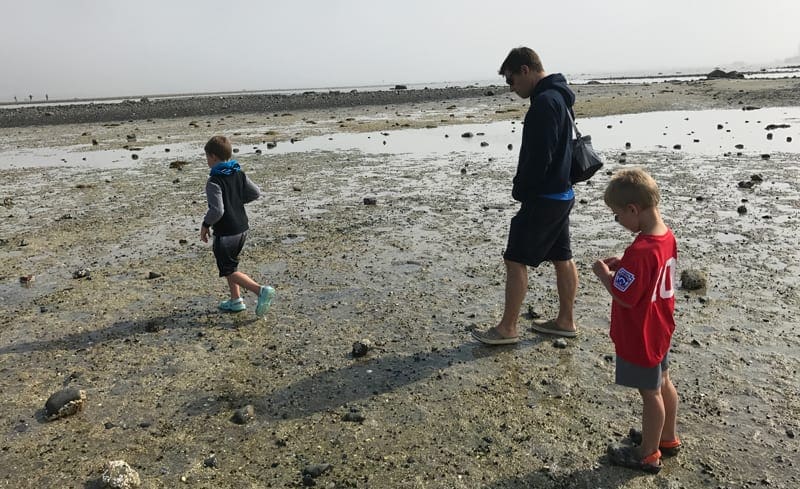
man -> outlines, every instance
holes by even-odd
[[[490,345],[510,344],[519,342],[517,322],[528,284],[527,266],[536,267],[545,260],[554,263],[559,301],[559,312],[555,319],[534,323],[532,327],[538,332],[566,337],[576,337],[577,330],[573,314],[578,281],[577,269],[572,259],[569,231],[569,215],[574,203],[574,195],[570,181],[572,125],[569,113],[576,97],[568,87],[562,74],[546,74],[538,54],[529,48],[521,47],[511,50],[498,72],[505,77],[512,91],[522,98],[531,98],[531,106],[525,117],[517,172],[513,180],[512,197],[521,203],[521,209],[511,221],[507,247],[504,256],[507,274],[504,314],[500,322],[486,331],[474,331],[473,336],[480,342]]]

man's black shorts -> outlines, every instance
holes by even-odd
[[[219,277],[225,277],[237,271],[239,262],[238,257],[243,248],[247,235],[247,231],[239,234],[226,236],[214,236],[213,249],[219,271]]]
[[[574,203],[574,199],[566,200],[557,200],[542,198],[537,198],[530,202],[523,203],[518,213],[512,218],[510,228],[507,247],[504,254],[506,260],[525,264],[532,267],[536,267],[544,261],[566,261],[572,259],[569,230],[569,215]]]

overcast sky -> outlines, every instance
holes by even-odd
[[[0,30],[0,102],[29,96],[54,98],[321,87],[478,80],[503,80],[495,73],[511,46],[527,45],[540,53],[547,71],[571,74],[732,67],[735,62],[754,64],[781,62],[800,53],[800,0],[606,0],[495,1],[459,0],[261,0],[0,0],[3,21]]]

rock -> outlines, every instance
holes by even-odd
[[[302,484],[303,486],[310,487],[316,486],[316,482],[312,476],[305,474],[303,475]]]
[[[86,278],[90,277],[91,273],[91,270],[87,268],[83,268],[76,271],[74,271],[72,275],[73,279],[79,279]]]
[[[210,456],[205,459],[203,465],[208,468],[217,468],[218,466],[218,460],[215,454],[211,454]]]
[[[267,145],[267,149],[274,149],[277,145],[277,143],[275,142],[267,142],[266,147]],[[294,141],[293,139],[292,144]]]
[[[763,182],[763,176],[759,174],[752,174],[750,178],[752,182],[756,182],[758,183]]]
[[[147,279],[150,280],[162,277],[163,275],[163,274],[156,272],[150,271],[148,274]]]
[[[754,106],[745,106],[741,109],[744,111],[751,111],[760,109],[760,107]]]
[[[631,143],[630,142],[626,142],[625,144],[625,148],[628,149],[632,148],[631,147]]]
[[[513,144],[509,143],[507,146],[508,151],[509,150],[513,150]]]
[[[136,135],[135,134],[131,134],[126,136],[127,141],[131,142],[132,141],[136,141],[137,139]]]
[[[249,404],[237,410],[236,410],[232,418],[232,421],[237,424],[242,425],[247,424],[255,419],[255,414],[254,407]]]
[[[363,200],[364,205],[369,205],[373,206],[377,204],[377,199],[374,197],[364,197]]]
[[[735,147],[737,149],[744,149],[744,145],[742,144],[736,144]]]
[[[19,277],[19,281],[22,285],[27,287],[33,284],[35,280],[35,276],[31,274],[32,275],[28,275]]]
[[[681,274],[680,280],[684,289],[689,290],[696,290],[705,289],[707,286],[707,276],[703,271],[689,269],[691,270],[684,270]]]
[[[491,90],[487,90],[485,93],[486,96],[494,96],[494,92]]]
[[[45,415],[48,420],[53,420],[73,415],[77,413],[83,409],[86,399],[86,391],[73,388],[67,388],[56,392],[51,395],[46,402],[45,407]]]
[[[467,173],[467,169],[465,168],[461,168],[460,171],[461,174],[463,175]]]
[[[174,161],[169,164],[169,168],[180,170],[182,170],[184,166],[188,164],[188,162],[187,161],[177,160],[178,161]]]
[[[728,79],[744,79],[744,74],[738,72],[734,70],[735,71],[726,72],[719,69],[715,69],[706,75],[708,79],[721,79],[719,78]]]
[[[553,341],[552,344],[555,348],[563,349],[567,348],[568,344],[567,341],[562,338],[558,338]]]
[[[770,131],[777,129],[788,128],[792,127],[788,124],[770,124],[765,127],[765,130]]]
[[[364,339],[364,340],[354,342],[352,346],[352,357],[357,358],[365,356],[371,348],[372,346],[369,340]]]
[[[99,143],[97,139],[92,139],[91,141],[92,145],[97,146],[95,145],[99,145]]]
[[[102,481],[107,487],[115,489],[131,489],[140,487],[141,483],[138,473],[123,460],[108,461],[105,466],[105,470],[102,476]]]
[[[718,130],[720,130],[724,128],[725,127],[721,124],[718,124],[717,127]]]
[[[755,182],[751,181],[742,181],[738,182],[738,187],[744,189],[751,189],[754,185]]]
[[[737,208],[737,212],[741,215],[747,213],[747,209],[745,205],[741,205]]]
[[[773,134],[768,132],[766,136],[767,140],[772,140],[773,138]]]
[[[302,190],[302,188],[301,187],[297,185],[293,185],[292,188],[293,191],[297,192],[301,192]]]
[[[679,150],[683,147],[679,144],[675,144],[672,149]]]
[[[407,90],[407,86],[402,84],[398,84],[393,88],[396,90]]]
[[[485,147],[489,146],[489,143],[485,141],[482,141],[480,144],[481,147]]]
[[[790,136],[788,137],[786,137],[786,142],[792,142],[792,137]]]
[[[302,472],[303,476],[309,476],[312,478],[316,478],[320,476],[324,473],[330,470],[333,466],[327,463],[323,463],[319,464],[314,464],[308,465],[303,468]]]
[[[766,160],[770,159],[770,154],[761,154],[761,158],[764,160]]]
[[[364,415],[357,411],[351,411],[343,415],[342,420],[346,422],[353,422],[362,423],[365,419]]]
[[[466,133],[462,133],[461,137],[464,138],[470,138],[474,136],[475,135],[471,132],[464,132]]]
[[[131,158],[134,160],[138,160],[139,156],[135,153],[131,155]]]

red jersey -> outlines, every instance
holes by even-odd
[[[674,288],[677,259],[677,244],[673,233],[669,228],[664,235],[659,236],[639,234],[634,241],[625,251],[611,285],[612,293],[623,302],[632,307],[626,308],[613,300],[612,305],[610,335],[615,345],[617,355],[628,362],[645,367],[654,367],[662,361],[669,348],[672,334],[675,328],[674,313]]]

